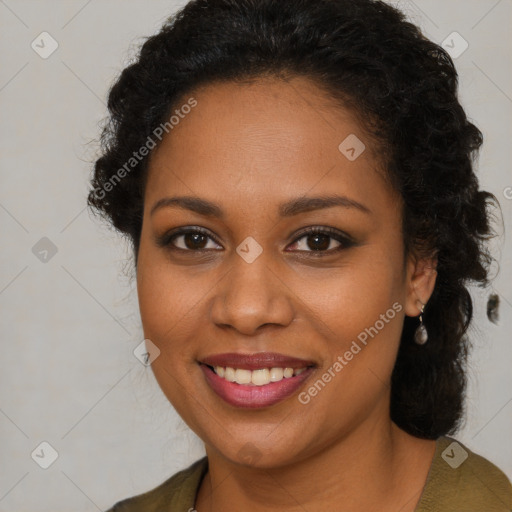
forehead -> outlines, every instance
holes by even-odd
[[[205,196],[217,202],[222,201],[227,206],[240,207],[241,203],[255,207],[281,201],[285,197],[303,196],[310,191],[318,194],[339,193],[363,198],[372,195],[372,203],[392,192],[384,181],[373,156],[373,146],[363,129],[351,113],[335,102],[313,83],[305,78],[298,77],[286,81],[277,79],[262,79],[250,84],[218,83],[199,88],[182,98],[183,104],[192,96],[197,103],[164,138],[151,158],[146,193],[146,200],[158,200],[163,193]]]

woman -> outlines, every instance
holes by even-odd
[[[159,385],[182,418],[204,442],[207,456],[145,494],[118,502],[110,511],[417,511],[507,511],[512,509],[512,485],[499,469],[452,438],[462,417],[468,328],[473,314],[468,282],[487,284],[491,257],[484,243],[492,234],[489,211],[496,197],[479,189],[472,162],[483,135],[467,118],[457,98],[457,75],[450,57],[391,6],[372,0],[197,0],[190,2],[144,43],[137,61],[124,70],[109,94],[110,121],[103,134],[103,153],[97,161],[88,202],[133,242],[141,317],[150,362]]]

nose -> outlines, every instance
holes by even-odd
[[[268,324],[287,326],[293,321],[294,311],[291,298],[293,294],[262,254],[253,263],[248,263],[237,255],[234,255],[234,261],[230,270],[217,286],[211,310],[211,320],[220,327],[228,326],[245,335],[252,335],[257,333],[259,328]]]

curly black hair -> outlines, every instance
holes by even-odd
[[[265,77],[307,76],[343,106],[352,108],[376,143],[390,182],[403,199],[403,234],[405,254],[437,255],[437,281],[423,318],[430,339],[423,347],[412,342],[418,319],[406,316],[391,385],[391,418],[400,427],[414,436],[431,439],[457,431],[463,415],[469,341],[467,333],[474,311],[468,285],[472,282],[487,287],[492,259],[486,243],[495,233],[491,228],[492,207],[500,205],[493,194],[480,190],[473,168],[476,154],[482,143],[482,132],[468,120],[458,100],[458,76],[451,58],[442,47],[427,39],[398,9],[376,0],[193,0],[168,19],[158,33],[146,39],[135,62],[124,69],[108,94],[109,116],[101,134],[101,155],[96,161],[87,202],[92,211],[103,216],[132,242],[136,266],[143,212],[143,201],[148,155],[143,150],[162,124],[170,132],[169,115],[191,91],[218,81],[247,82]]]

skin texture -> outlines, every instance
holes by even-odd
[[[152,365],[158,384],[181,416],[205,443],[210,468],[202,483],[196,505],[197,511],[304,511],[347,510],[413,511],[423,488],[434,452],[435,442],[413,438],[394,425],[389,417],[390,379],[397,353],[404,315],[419,316],[421,303],[427,303],[435,283],[435,260],[403,258],[400,199],[382,176],[372,143],[350,112],[330,104],[328,97],[304,77],[288,80],[262,79],[252,85],[225,83],[206,86],[193,92],[198,105],[168,134],[150,158],[137,272],[137,284],[144,334],[162,351]],[[197,362],[208,355],[229,352],[251,353],[271,351],[315,361],[317,368],[296,394],[273,406],[256,410],[236,408],[224,402],[210,389]],[[310,386],[343,354],[362,331],[374,324],[397,301],[403,308],[307,405],[299,402],[297,394]],[[277,214],[280,203],[300,197],[341,194],[366,206],[371,214],[352,207],[337,206],[282,218]],[[296,233],[308,226],[330,227],[352,236],[356,244],[318,257],[314,239]],[[165,196],[197,196],[219,204],[225,219],[216,219],[176,207],[161,207],[151,215],[154,204]],[[182,251],[159,246],[155,239],[175,228],[201,226],[213,236],[197,241],[180,235],[173,241]],[[337,147],[349,134],[355,134],[368,147],[355,161],[349,161]],[[248,264],[235,250],[250,235],[264,250],[254,262]],[[328,237],[322,250],[339,248],[340,242]],[[242,459],[248,445],[255,454],[250,464]],[[206,248],[203,254],[189,247]]]

